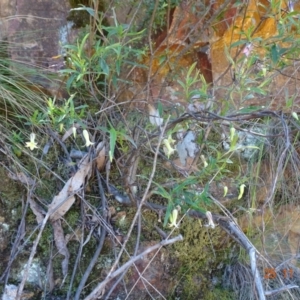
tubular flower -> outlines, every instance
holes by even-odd
[[[176,209],[173,209],[172,213],[171,213],[169,218],[170,222],[168,226],[170,227],[174,227],[178,228],[179,227],[177,223],[175,222],[177,222],[178,214],[178,209],[174,208]]]
[[[236,131],[234,127],[231,127],[230,130],[230,141],[232,142],[234,138],[235,134]]]
[[[223,197],[227,197],[226,196],[228,192],[228,187],[226,186],[224,186],[224,192]]]
[[[83,130],[83,135],[86,143],[85,146],[88,147],[94,144],[94,143],[90,141],[89,134],[87,130]]]
[[[247,185],[243,184],[240,186],[238,198],[239,201],[242,197],[244,193],[244,190],[246,186]]]
[[[208,164],[206,160],[204,155],[200,155],[200,157],[204,165],[204,169],[205,168],[209,165]]]
[[[37,145],[37,143],[35,141],[35,137],[36,137],[35,133],[31,133],[30,136],[30,141],[28,142],[26,142],[26,147],[28,147],[31,151],[37,148],[38,148]]]
[[[213,229],[217,226],[216,225],[213,221],[212,215],[210,211],[208,211],[206,212],[206,216],[208,219],[208,224],[204,226],[209,227]]]
[[[172,139],[171,134],[168,138],[163,140],[163,148],[164,152],[168,158],[175,152],[175,148],[172,148],[172,147],[175,142],[176,141]]]
[[[292,114],[293,118],[297,120],[298,122],[299,118],[296,112],[292,112]]]
[[[72,128],[72,132],[75,139],[77,134],[77,129],[74,125]]]

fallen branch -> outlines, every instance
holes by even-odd
[[[221,226],[234,240],[244,248],[245,248],[248,253],[249,257],[250,257],[251,269],[255,284],[259,299],[260,300],[265,300],[265,293],[263,287],[262,281],[258,270],[256,262],[256,249],[252,243],[251,243],[247,237],[241,230],[235,222],[228,217],[224,217],[219,215],[213,215],[213,220]],[[204,219],[207,219],[207,216],[203,213],[191,210],[188,214],[193,217]]]
[[[183,239],[182,235],[179,235],[171,239],[164,240],[157,244],[151,247],[150,247],[143,252],[138,255],[133,257],[126,263],[115,271],[110,274],[110,276],[106,277],[105,280],[98,284],[96,288],[85,298],[85,300],[89,300],[98,299],[98,297],[102,295],[103,292],[105,287],[111,280],[119,275],[123,272],[138,260],[149,253],[159,248],[167,245],[172,244],[178,241],[182,241]]]
[[[283,291],[285,291],[289,289],[295,288],[299,288],[299,286],[295,285],[290,285],[292,284],[288,285],[287,285],[280,288],[269,291],[267,291],[266,290],[265,295],[268,296],[274,295]]]

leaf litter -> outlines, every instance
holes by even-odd
[[[54,222],[64,216],[68,211],[71,207],[75,201],[75,194],[80,191],[80,190],[84,184],[87,177],[90,177],[90,173],[92,165],[88,154],[83,157],[83,158],[79,164],[79,168],[77,172],[68,180],[63,188],[58,195],[54,197],[52,203],[48,207],[49,211],[51,212],[50,216],[50,220]]]
[[[79,168],[77,172],[68,180],[63,188],[58,195],[54,197],[52,203],[48,207],[50,214],[50,219],[53,229],[55,244],[57,248],[59,253],[64,256],[62,263],[62,272],[65,279],[69,271],[68,270],[69,259],[70,255],[67,246],[67,244],[61,222],[61,218],[67,213],[75,201],[75,195],[81,190],[85,183],[85,180],[89,178],[91,174],[92,163],[88,154],[86,154],[82,159],[79,164]]]

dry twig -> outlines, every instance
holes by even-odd
[[[141,258],[151,252],[161,247],[180,241],[184,240],[183,239],[182,235],[179,235],[171,239],[161,241],[161,242],[149,248],[140,254],[132,258],[126,263],[115,271],[111,273],[107,276],[105,280],[98,284],[96,288],[85,298],[85,300],[89,300],[98,299],[105,287],[111,280],[119,275],[127,269],[134,263]]]

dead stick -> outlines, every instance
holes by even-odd
[[[28,260],[26,268],[25,267],[24,272],[22,280],[19,286],[17,294],[15,300],[19,300],[22,298],[22,294],[28,275],[29,269],[32,263],[34,257],[36,253],[37,247],[42,235],[42,233],[52,212],[53,211],[49,211],[46,215],[42,223],[37,237],[34,242],[33,247],[32,247],[30,256]]]
[[[111,273],[109,277],[106,277],[106,279],[97,285],[97,286],[85,299],[85,300],[89,300],[98,299],[106,285],[114,278],[121,274],[125,270],[138,260],[149,253],[159,248],[167,245],[172,244],[178,241],[182,241],[183,239],[182,235],[179,235],[171,239],[164,240],[157,244],[151,247],[150,247],[140,254],[132,258],[126,263],[122,266],[112,273]]]
[[[288,285],[287,285],[280,288],[269,291],[266,291],[265,294],[266,296],[270,296],[281,292],[284,291],[289,290],[287,289],[298,288],[300,287],[296,285],[290,285],[292,284]]]

